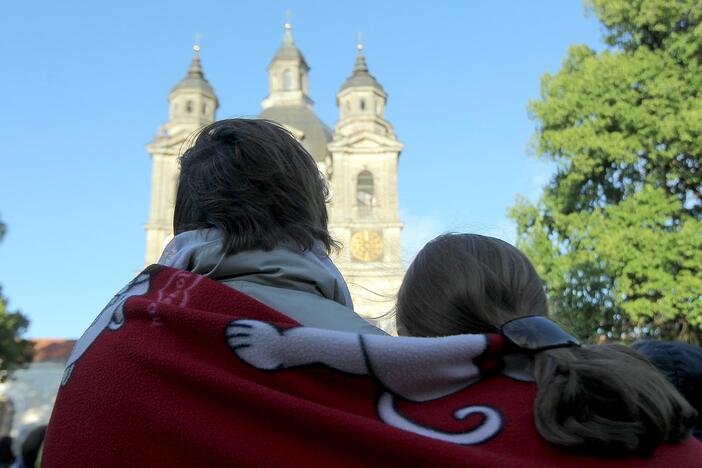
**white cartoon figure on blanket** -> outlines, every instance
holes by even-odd
[[[333,369],[356,375],[372,375],[387,389],[378,400],[377,409],[380,419],[389,425],[428,437],[464,445],[478,444],[487,440],[499,432],[503,424],[502,417],[496,409],[482,405],[468,406],[454,411],[454,417],[460,421],[476,413],[484,415],[482,423],[473,429],[460,433],[449,433],[416,424],[397,412],[394,406],[394,394],[414,402],[427,402],[455,393],[478,381],[481,377],[479,369],[471,359],[480,355],[486,350],[487,340],[485,335],[464,335],[433,338],[393,337],[382,335],[360,335],[351,333],[303,327],[281,330],[267,323],[254,320],[234,320],[226,328],[226,338],[230,347],[241,360],[260,370],[274,371],[313,364],[321,364]],[[514,370],[514,377],[523,380],[529,377]],[[516,363],[515,370],[523,366]]]
[[[112,298],[76,343],[68,359],[66,367],[62,379],[61,386],[66,385],[75,367],[75,364],[100,334],[104,329],[117,330],[122,327],[125,322],[125,317],[123,308],[125,303],[128,298],[136,295],[142,295],[148,293],[150,282],[150,274],[145,272],[139,275],[129,283]]]

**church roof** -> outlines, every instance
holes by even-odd
[[[309,68],[305,59],[302,53],[295,44],[293,39],[291,30],[292,26],[287,22],[285,25],[285,32],[283,44],[282,44],[273,57],[271,61],[271,65],[278,60],[295,60],[300,62],[304,67]]]
[[[272,60],[274,62],[281,59],[286,60],[298,60],[305,65],[307,65],[306,61],[301,51],[292,43],[284,43],[277,51]]]
[[[33,362],[66,362],[76,342],[75,340],[57,339],[37,339],[30,342],[33,349]]]
[[[382,92],[384,92],[382,85],[378,82],[374,76],[370,74],[363,52],[363,47],[359,43],[358,50],[358,54],[352,75],[342,84],[340,91],[352,87],[356,87],[369,86],[374,87]]]
[[[258,117],[262,119],[272,120],[282,125],[302,132],[302,137],[301,142],[305,148],[314,158],[317,162],[323,162],[326,158],[328,153],[327,144],[331,141],[332,135],[332,130],[323,123],[315,114],[311,108],[302,104],[297,105],[285,105],[273,106],[263,110]]]
[[[199,47],[194,51],[196,52],[192,62],[189,68],[186,76],[182,79],[172,88],[171,92],[182,89],[197,89],[212,95],[215,96],[214,89],[205,77],[201,65],[199,54]]]

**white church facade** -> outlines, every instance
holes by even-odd
[[[291,25],[286,23],[283,43],[268,66],[269,94],[262,102],[262,111],[258,117],[278,122],[290,131],[315,159],[321,172],[327,176],[332,197],[329,207],[329,227],[333,237],[342,244],[342,250],[332,258],[348,282],[356,311],[384,329],[391,330],[393,320],[388,316],[404,273],[401,257],[401,233],[403,224],[399,216],[397,179],[399,156],[403,146],[395,136],[392,125],[383,117],[388,97],[383,87],[370,73],[360,44],[351,76],[343,83],[336,97],[340,117],[333,131],[316,116],[308,87],[309,66],[292,39]],[[219,104],[215,91],[205,77],[196,44],[194,58],[185,78],[176,84],[168,96],[169,117],[147,148],[152,158],[152,175],[149,219],[146,225],[146,265],[154,263],[172,236],[173,213],[178,173],[178,158],[198,129],[214,121]]]

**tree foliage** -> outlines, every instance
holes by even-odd
[[[15,369],[31,361],[32,355],[31,347],[28,341],[21,338],[21,336],[26,330],[29,324],[28,319],[18,311],[13,312],[7,311],[7,302],[2,293],[2,289],[0,286],[0,382],[4,381],[10,374]],[[0,220],[0,241],[4,235],[6,228],[4,224]]]
[[[651,336],[702,343],[702,3],[698,0],[592,0],[586,3],[604,25],[607,48],[599,53],[583,45],[571,47],[561,68],[555,75],[545,74],[541,84],[541,98],[529,104],[530,116],[536,124],[533,146],[536,156],[555,162],[557,170],[536,204],[520,198],[509,214],[518,227],[518,244],[533,261],[546,283],[553,315],[585,340],[604,335],[617,340]]]

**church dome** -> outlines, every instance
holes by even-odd
[[[324,162],[328,154],[327,145],[332,140],[332,130],[323,123],[310,107],[303,104],[296,105],[279,105],[266,108],[260,113],[258,117],[276,122],[290,129],[295,136],[298,137],[305,148],[313,157],[318,162]]]
[[[286,21],[283,43],[276,52],[268,67],[269,79],[269,95],[262,103],[263,111],[259,114],[259,118],[273,121],[287,128],[302,144],[317,162],[326,162],[328,155],[327,144],[332,140],[332,130],[323,123],[313,111],[313,102],[308,95],[308,76],[309,68],[302,53],[295,44],[292,35],[292,25]]]
[[[368,86],[373,87],[383,92],[384,92],[382,85],[378,82],[374,76],[370,74],[365,59],[362,46],[359,43],[359,51],[353,71],[352,75],[341,86],[340,91],[353,87],[364,87]]]
[[[309,70],[309,68],[303,55],[294,42],[292,34],[292,26],[289,22],[285,22],[285,31],[283,43],[279,49],[277,50],[270,63],[269,68],[274,65],[278,61],[292,61],[297,63],[301,67]]]
[[[202,91],[214,97],[215,93],[213,88],[209,82],[204,76],[199,57],[199,49],[196,49],[196,54],[189,68],[186,76],[182,79],[172,88],[171,93],[175,92],[176,90],[187,89],[194,89]]]
[[[273,58],[271,62],[275,62],[277,60],[294,60],[299,61],[306,65],[306,61],[303,55],[299,49],[291,42],[285,42],[277,51]]]

